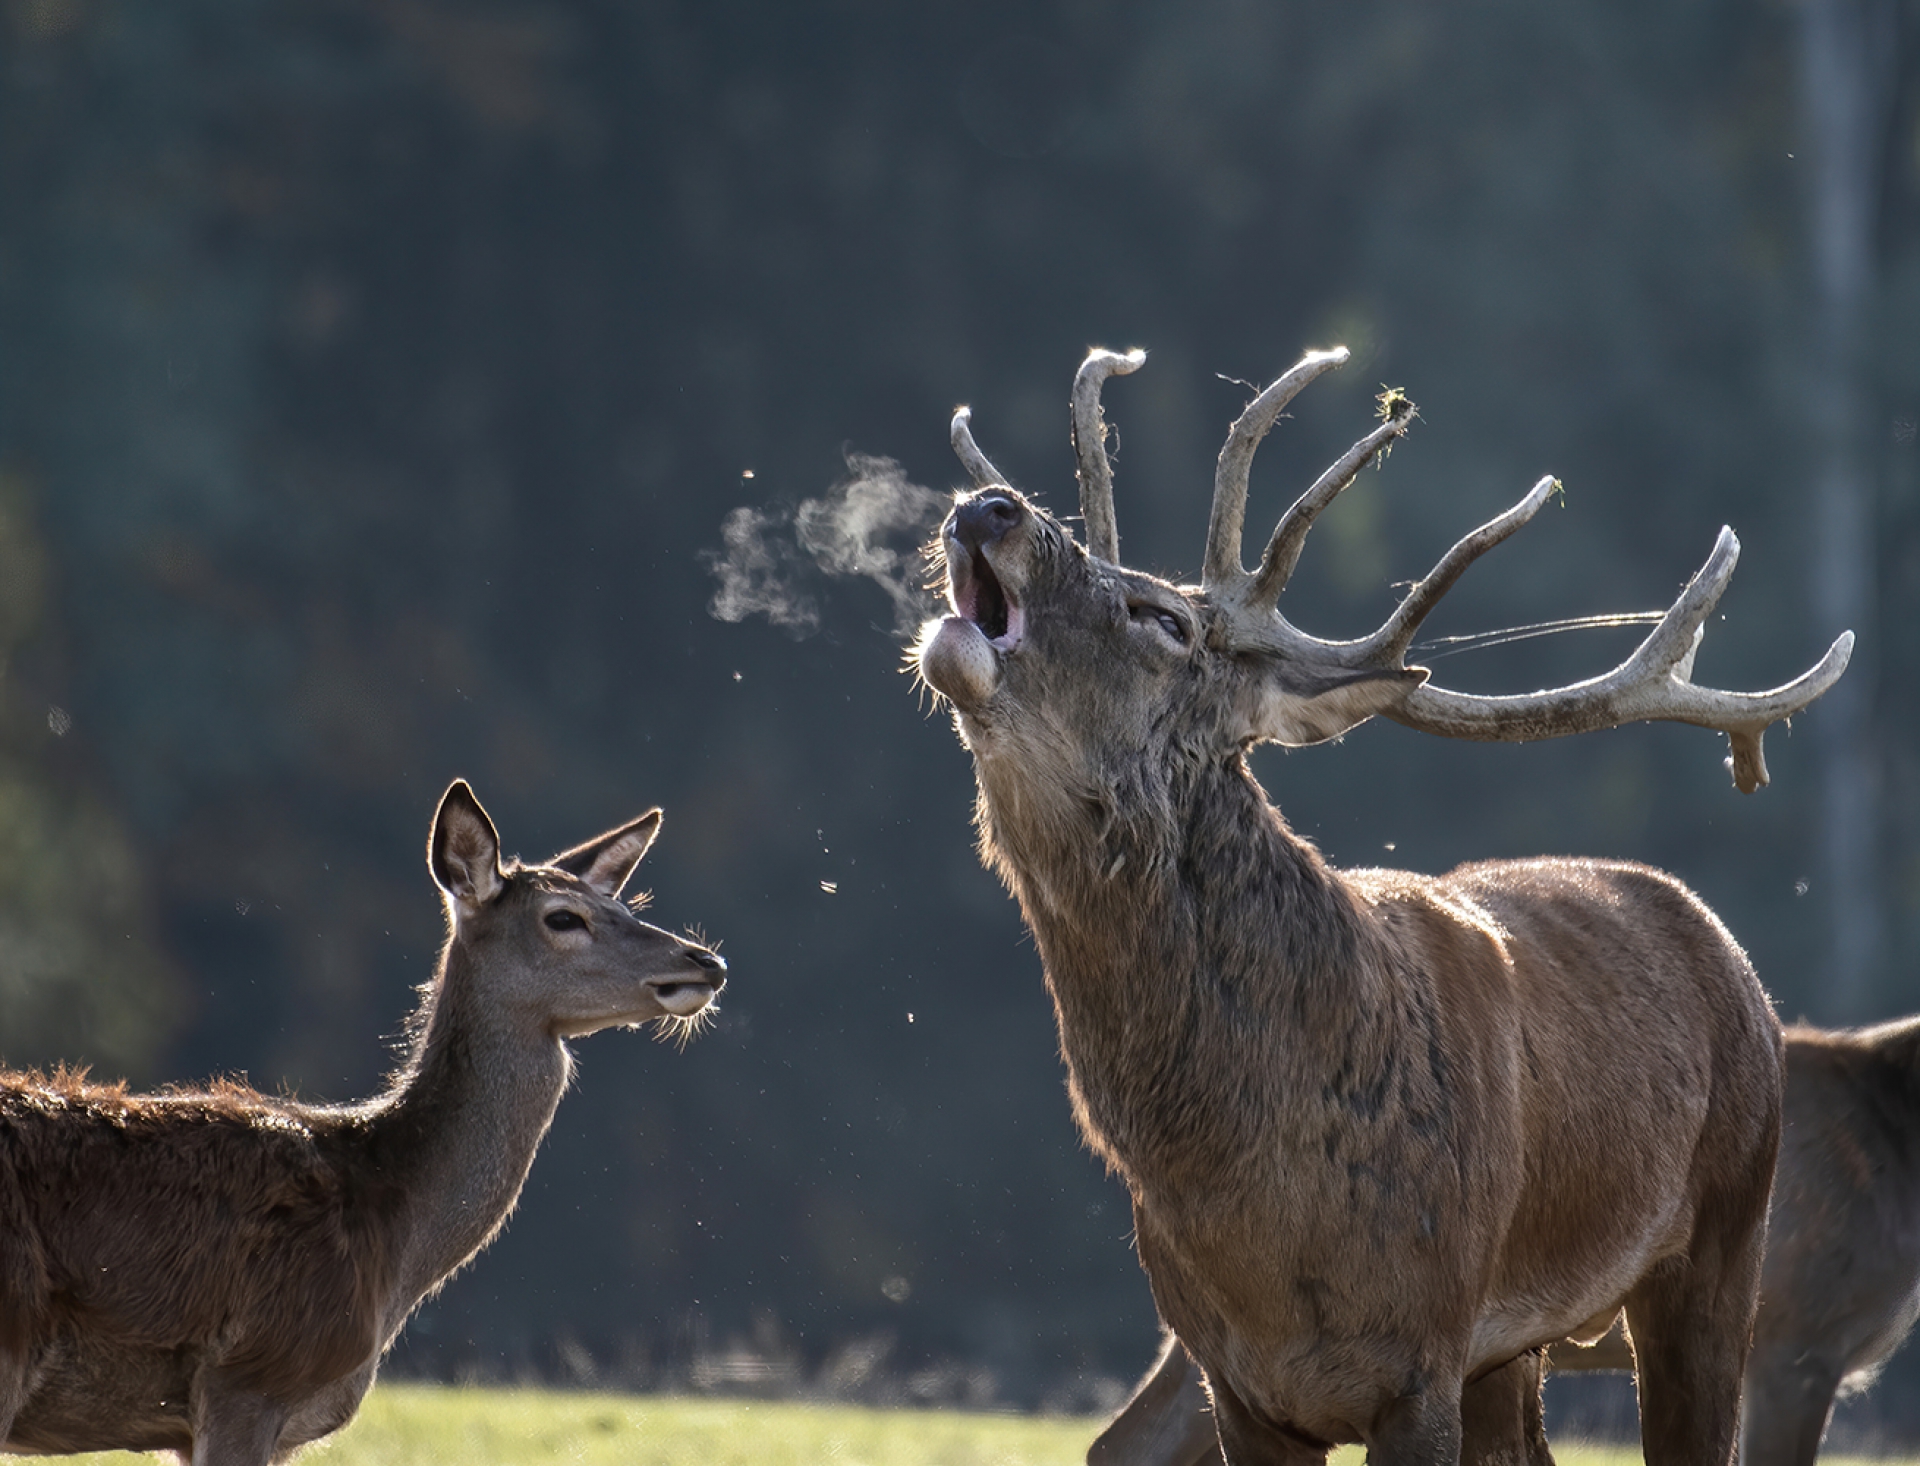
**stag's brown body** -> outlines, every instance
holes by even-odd
[[[1165,791],[1189,816],[1183,828],[1139,828],[1088,807],[1080,821],[1017,776],[1003,789],[990,735],[970,738],[981,764],[983,830],[1032,927],[1056,1005],[1076,1117],[1133,1191],[1138,1248],[1160,1308],[1249,1434],[1323,1442],[1392,1440],[1395,1415],[1552,1339],[1604,1326],[1624,1303],[1676,1356],[1669,1408],[1680,1416],[1740,1375],[1778,1123],[1778,1029],[1744,958],[1718,922],[1674,880],[1638,866],[1568,861],[1478,865],[1435,879],[1394,872],[1334,872],[1281,822],[1242,766],[1194,770],[1207,790]],[[1250,1442],[1231,1461],[1264,1459]],[[1021,817],[1051,813],[1044,833]]]
[[[1204,584],[1186,588],[1119,567],[1097,401],[1099,379],[1139,361],[1095,352],[1076,383],[1074,419],[1090,551],[991,469],[957,415],[954,441],[980,489],[961,500],[940,536],[954,614],[926,631],[921,672],[951,703],[976,770],[982,853],[1016,894],[1046,966],[1076,1117],[1132,1191],[1139,1253],[1163,1316],[1208,1373],[1222,1450],[1231,1463],[1320,1461],[1331,1442],[1364,1441],[1377,1465],[1454,1462],[1479,1391],[1509,1395],[1549,1340],[1599,1334],[1624,1305],[1640,1344],[1648,1460],[1722,1465],[1730,1457],[1780,1117],[1780,1030],[1743,953],[1710,911],[1672,877],[1629,863],[1553,859],[1471,865],[1437,878],[1392,871],[1335,872],[1285,824],[1245,765],[1255,742],[1316,743],[1377,713],[1465,737],[1535,737],[1644,716],[1694,716],[1727,697],[1689,684],[1692,638],[1731,566],[1731,538],[1636,657],[1657,666],[1655,687],[1633,661],[1560,703],[1543,693],[1506,708],[1434,689],[1401,659],[1420,618],[1469,561],[1544,503],[1550,480],[1507,516],[1462,541],[1371,639],[1323,643],[1289,627],[1273,607],[1311,518],[1411,416],[1404,403],[1294,507],[1255,575],[1238,568],[1247,458],[1290,392],[1262,393],[1223,449]],[[1722,712],[1743,784],[1765,781],[1758,743],[1767,696]],[[1310,359],[1288,377],[1307,380],[1335,358]]]
[[[1801,1025],[1787,1030],[1784,1130],[1776,1168],[1754,1346],[1744,1379],[1743,1466],[1812,1466],[1838,1391],[1866,1388],[1920,1316],[1920,1018],[1908,1018],[1863,1029],[1831,1031]],[[1219,1460],[1211,1413],[1197,1370],[1177,1340],[1169,1338],[1128,1404],[1088,1450],[1089,1466],[1199,1466]],[[1544,1466],[1548,1461],[1538,1394],[1523,1391],[1465,1426],[1467,1458]],[[1633,1369],[1631,1346],[1617,1327],[1593,1347],[1555,1343],[1549,1357],[1554,1373]]]
[[[437,814],[429,861],[446,897],[453,932],[413,1023],[413,1050],[382,1096],[359,1105],[315,1107],[224,1082],[205,1091],[138,1095],[70,1073],[0,1075],[0,1442],[11,1452],[174,1449],[195,1466],[262,1466],[345,1424],[370,1386],[380,1358],[416,1305],[487,1244],[510,1213],[569,1077],[568,1039],[611,1025],[691,1018],[723,984],[724,963],[709,950],[639,921],[616,896],[658,828],[658,810],[538,867],[501,866],[494,828],[463,782],[453,785]]]

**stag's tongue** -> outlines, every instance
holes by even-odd
[[[980,628],[961,614],[942,618],[923,639],[919,654],[919,667],[928,684],[963,710],[974,710],[984,704],[997,688],[1000,676],[999,656]]]
[[[1009,598],[984,553],[976,549],[955,566],[952,593],[953,602],[960,615],[977,626],[990,641],[997,642],[1008,633],[1011,608]]]

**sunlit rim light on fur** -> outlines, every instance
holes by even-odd
[[[704,1030],[712,1025],[719,1010],[718,1000],[712,1000],[694,1014],[684,1016],[664,1014],[652,1020],[653,1036],[657,1042],[673,1044],[679,1052],[684,1052],[689,1043]]]

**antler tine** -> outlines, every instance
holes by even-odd
[[[1750,793],[1769,782],[1762,747],[1762,735],[1772,723],[1791,717],[1826,692],[1846,669],[1855,638],[1844,631],[1817,665],[1788,684],[1763,692],[1741,693],[1695,686],[1691,681],[1693,659],[1704,622],[1726,586],[1738,557],[1738,539],[1723,527],[1711,556],[1652,632],[1626,660],[1606,674],[1565,687],[1516,696],[1480,696],[1456,693],[1429,683],[1413,688],[1401,703],[1382,712],[1407,726],[1442,736],[1481,741],[1533,741],[1648,720],[1678,721],[1728,733],[1731,749],[1728,763],[1739,790]],[[1490,529],[1525,509],[1530,499],[1485,528]]]
[[[1072,438],[1078,462],[1081,508],[1089,553],[1110,563],[1118,563],[1118,533],[1113,501],[1111,468],[1105,450],[1106,429],[1099,394],[1108,375],[1132,373],[1145,363],[1146,351],[1136,348],[1124,354],[1094,347],[1077,370],[1071,397]]]
[[[954,451],[965,467],[976,488],[983,488],[1004,485],[1008,482],[979,449],[970,432],[971,408],[963,405],[956,408],[951,421],[950,440]]]
[[[1271,537],[1247,600],[1249,605],[1271,609],[1277,602],[1298,563],[1307,534],[1319,513],[1350,485],[1361,469],[1392,442],[1405,434],[1418,414],[1414,405],[1403,396],[1394,396],[1387,405],[1385,422],[1350,448],[1285,512]]]
[[[1322,374],[1345,363],[1350,356],[1345,346],[1322,352],[1311,352],[1253,399],[1234,422],[1218,456],[1201,585],[1210,589],[1246,580],[1246,573],[1240,559],[1250,466],[1256,448],[1293,397]]]
[[[1412,637],[1429,613],[1473,561],[1529,522],[1552,494],[1560,489],[1559,481],[1550,475],[1539,480],[1521,501],[1497,517],[1473,530],[1454,544],[1426,577],[1412,587],[1386,623],[1368,641],[1369,649],[1375,649],[1383,665],[1400,666]]]

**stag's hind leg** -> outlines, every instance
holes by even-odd
[[[195,1381],[193,1415],[194,1444],[186,1466],[266,1466],[283,1455],[277,1448],[290,1411],[284,1404],[253,1389],[237,1386],[219,1370],[207,1370]]]
[[[1651,1270],[1628,1297],[1626,1311],[1635,1351],[1643,1446],[1647,1466],[1725,1466],[1732,1460],[1739,1420],[1741,1384],[1750,1342],[1764,1240],[1764,1190],[1759,1208],[1743,1235],[1731,1219],[1716,1235],[1697,1236],[1692,1256],[1667,1259]]]
[[[1253,1409],[1217,1380],[1209,1380],[1221,1452],[1228,1466],[1326,1466],[1328,1447],[1277,1425]]]

